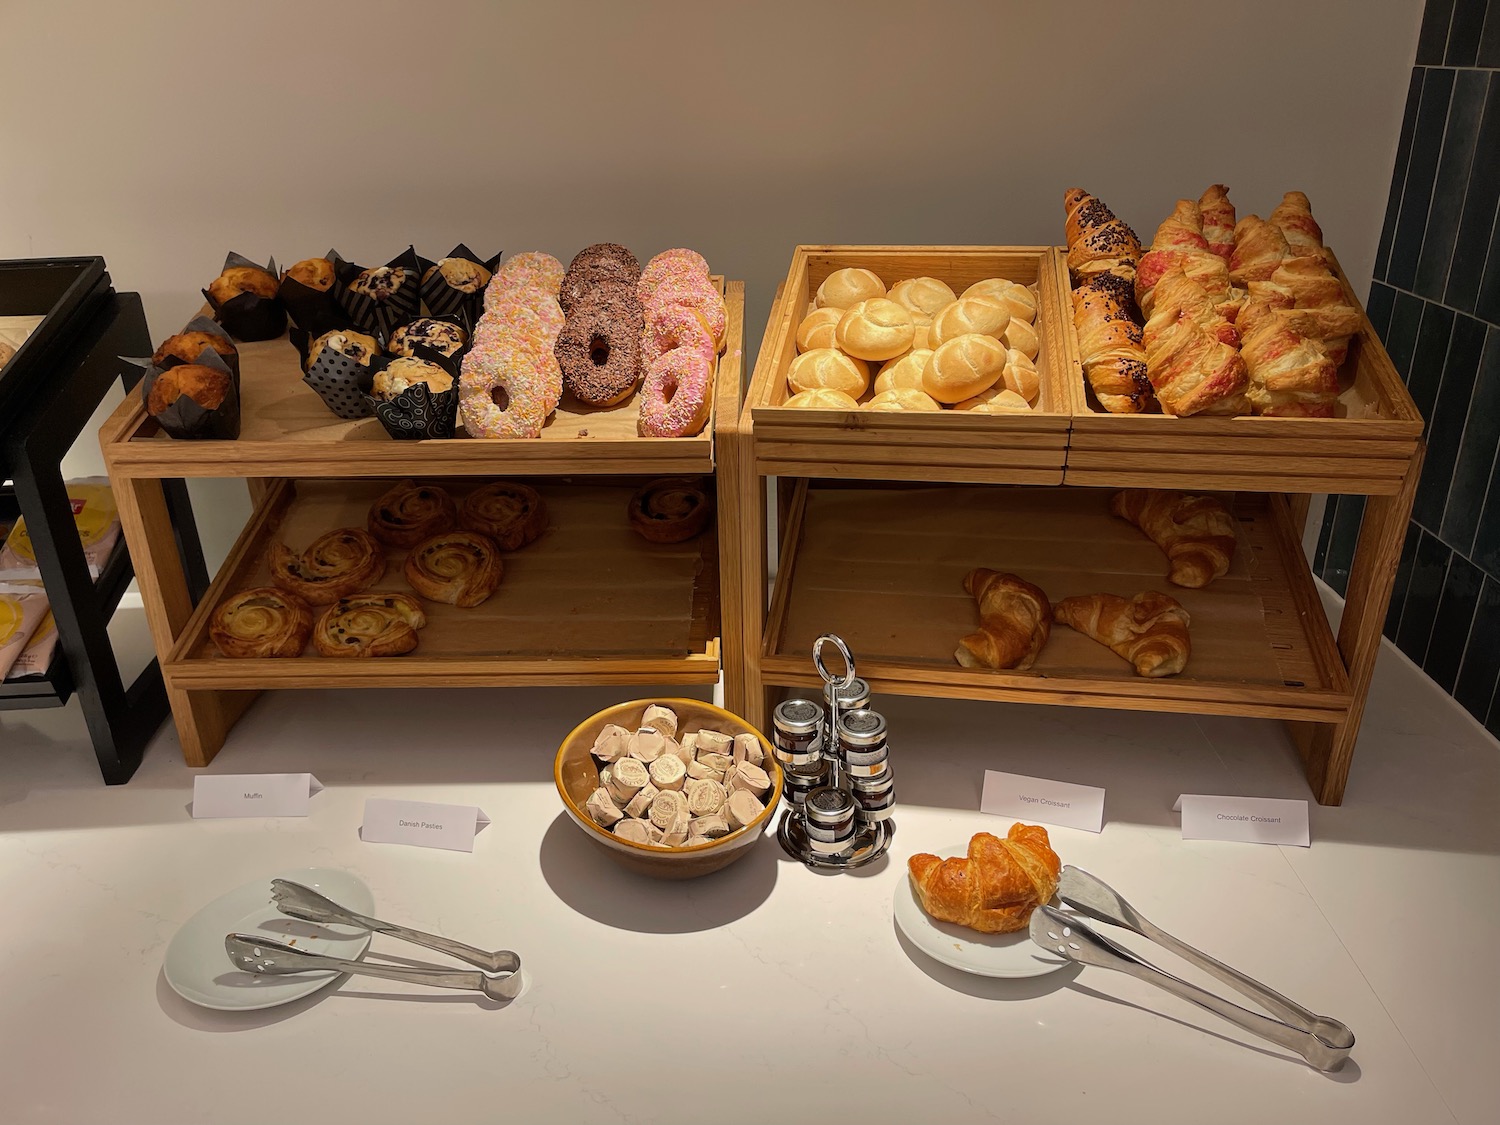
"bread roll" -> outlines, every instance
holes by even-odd
[[[845,392],[829,388],[816,388],[797,393],[784,402],[783,406],[795,408],[846,410],[854,410],[859,408],[858,402],[851,396]]]
[[[931,318],[939,310],[956,299],[954,292],[947,284],[936,278],[924,276],[896,282],[888,294],[889,298],[906,307],[914,313],[920,312]]]
[[[996,383],[997,388],[1002,386],[1011,390],[1018,394],[1028,402],[1034,404],[1039,394],[1039,374],[1033,362],[1018,350],[1012,349],[1007,351],[1007,361],[1000,381]]]
[[[913,312],[914,332],[912,350],[924,350],[929,349],[933,346],[930,340],[930,335],[932,320],[927,314]]]
[[[1010,317],[1006,307],[998,301],[982,296],[961,298],[950,303],[934,315],[928,338],[931,346],[936,347],[962,335],[976,332],[999,340],[1009,324]]]
[[[876,297],[859,302],[846,310],[836,329],[838,346],[850,356],[868,360],[885,360],[897,357],[911,348],[915,330],[912,314],[906,307],[883,297]]]
[[[903,388],[920,390],[922,386],[922,373],[931,354],[931,349],[914,349],[909,352],[888,362],[881,367],[874,381],[873,389],[878,394],[894,389]]]
[[[1012,317],[1001,338],[1007,348],[1019,351],[1029,359],[1034,361],[1039,352],[1039,339],[1034,327],[1024,319]]]
[[[973,413],[1016,413],[1029,412],[1031,408],[1026,399],[1009,388],[996,384],[995,386],[955,405],[954,409],[967,411]]]
[[[814,349],[836,347],[835,329],[842,316],[842,310],[828,307],[815,310],[804,318],[798,328],[796,337],[798,352],[806,352]]]
[[[933,351],[924,369],[922,390],[941,403],[958,403],[977,395],[1000,380],[1006,361],[1007,351],[998,341],[988,335],[969,333],[946,342]]]
[[[795,393],[820,388],[839,390],[857,399],[868,389],[870,378],[868,366],[859,360],[853,359],[832,347],[814,349],[798,356],[792,363],[787,376],[789,389]]]
[[[965,290],[961,299],[973,296],[984,296],[1003,305],[1013,318],[1019,318],[1031,323],[1035,322],[1036,298],[1029,288],[1019,283],[999,278],[991,278],[976,283]]]
[[[942,409],[941,405],[921,390],[910,388],[894,388],[875,395],[863,408],[867,410],[884,411],[938,411]]]
[[[834,272],[820,285],[814,302],[818,308],[828,307],[846,309],[863,300],[875,297],[884,297],[886,292],[884,284],[878,276],[870,270],[861,268],[844,268]]]

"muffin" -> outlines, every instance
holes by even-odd
[[[329,291],[335,279],[334,267],[328,259],[319,257],[299,261],[286,271],[285,276],[311,289],[319,291]]]
[[[424,283],[429,282],[436,273],[452,288],[465,293],[476,293],[483,289],[491,279],[491,272],[483,266],[464,258],[443,258],[427,271],[423,278]]]
[[[238,353],[230,339],[215,333],[200,331],[189,331],[176,334],[163,341],[152,357],[152,364],[158,367],[165,367],[170,359],[183,364],[195,364],[205,347],[210,348],[227,361]]]
[[[369,366],[371,359],[380,353],[379,343],[371,336],[349,329],[340,329],[324,333],[312,342],[307,352],[307,367],[316,362],[324,348],[331,348],[334,352],[363,366]]]
[[[349,288],[352,292],[367,296],[378,301],[388,300],[405,285],[408,271],[402,267],[381,266],[363,270],[349,283]]]
[[[152,383],[146,402],[148,412],[153,418],[172,406],[181,396],[186,396],[205,410],[213,410],[220,406],[229,394],[233,385],[231,376],[215,368],[196,364],[181,364],[162,371]]]
[[[278,281],[270,272],[258,267],[240,266],[227,268],[208,287],[208,295],[216,306],[220,306],[243,293],[251,293],[259,297],[269,299],[277,295]]]
[[[436,394],[452,389],[454,381],[451,374],[438,365],[429,361],[413,358],[399,358],[374,376],[373,390],[375,397],[389,400],[409,388],[419,384],[426,385],[432,394]]]
[[[467,343],[467,333],[459,326],[450,322],[424,317],[413,321],[399,328],[392,334],[389,344],[391,354],[404,357],[415,356],[414,348],[419,345],[433,349],[451,357]]]

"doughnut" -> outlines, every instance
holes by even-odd
[[[665,251],[652,258],[643,271],[637,286],[639,295],[644,303],[661,282],[670,277],[699,277],[708,281],[710,273],[707,261],[698,253],[688,249],[679,248]]]
[[[571,312],[574,305],[596,286],[607,285],[618,285],[631,288],[632,294],[641,274],[639,262],[627,248],[616,244],[602,243],[587,247],[573,258],[564,276],[559,294],[559,301],[565,311]]]
[[[699,535],[706,527],[713,511],[712,498],[703,481],[695,478],[661,478],[645,484],[633,494],[627,508],[628,517],[634,530],[649,542],[665,544],[681,542]]]
[[[469,437],[506,438],[539,438],[548,410],[549,382],[543,368],[542,355],[528,338],[503,327],[482,343],[477,341],[461,363],[459,414]]]
[[[552,255],[537,251],[514,254],[498,267],[485,294],[485,307],[489,307],[493,294],[495,298],[511,289],[528,286],[538,288],[555,296],[559,290],[565,272],[562,263]]]
[[[503,576],[503,566],[496,543],[484,535],[469,531],[456,530],[444,532],[427,539],[415,546],[404,563],[404,576],[413,589],[423,598],[470,609],[484,602],[498,587]]]
[[[210,627],[210,637],[222,655],[232,658],[285,658],[301,656],[314,626],[312,614],[307,604],[294,595],[275,587],[257,587],[242,591],[230,597],[215,610]]]
[[[727,326],[727,313],[723,299],[707,279],[695,280],[672,278],[663,282],[653,293],[647,309],[647,315],[654,315],[672,305],[690,308],[699,313],[715,339],[716,346],[722,346]]]
[[[414,650],[418,644],[417,630],[425,626],[426,619],[420,604],[415,598],[403,593],[387,592],[356,594],[339,599],[322,614],[314,626],[313,637],[316,649],[323,656],[348,657],[378,657],[404,654]]]
[[[476,327],[475,340],[477,345],[504,344],[506,339],[520,339],[535,353],[534,362],[542,379],[544,395],[544,416],[558,408],[562,394],[562,373],[554,353],[555,342],[563,321],[555,300],[548,297],[557,313],[558,323],[556,328],[551,328],[543,316],[529,306],[513,303],[501,303],[483,316]]]
[[[421,541],[439,533],[453,530],[457,525],[457,508],[451,497],[442,489],[432,485],[420,485],[409,479],[396,483],[371,506],[367,518],[368,531],[379,541],[389,546],[400,548],[411,548]]]
[[[648,319],[642,334],[642,367],[648,371],[661,356],[674,349],[682,348],[701,353],[711,362],[718,352],[715,341],[708,327],[695,309],[677,305],[667,307]]]
[[[514,482],[496,481],[474,490],[463,501],[459,514],[460,527],[485,535],[505,551],[516,551],[536,540],[547,528],[547,511],[544,499],[533,487]]]
[[[379,542],[364,529],[351,527],[332,530],[319,537],[299,555],[279,541],[272,544],[269,564],[272,580],[276,585],[296,595],[311,605],[326,605],[342,597],[367,588],[383,576],[386,564],[384,552]]]
[[[527,286],[510,290],[501,295],[487,310],[487,314],[493,313],[503,317],[509,309],[516,307],[524,308],[536,315],[551,334],[551,339],[555,340],[557,333],[561,331],[565,318],[561,308],[553,294],[537,287]]]
[[[670,438],[692,436],[701,431],[709,416],[713,354],[687,348],[676,348],[658,357],[647,373],[642,390],[638,429],[641,436]]]
[[[633,392],[640,378],[640,335],[645,323],[641,308],[632,290],[610,286],[594,292],[597,296],[572,306],[553,350],[562,370],[564,385],[579,401],[592,406],[607,406],[620,402]]]

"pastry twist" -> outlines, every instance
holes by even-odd
[[[385,555],[380,543],[362,528],[340,528],[326,533],[315,540],[299,556],[281,542],[273,543],[269,562],[272,579],[276,585],[296,595],[311,605],[327,605],[372,585],[384,575],[386,564]]]
[[[316,648],[321,655],[335,657],[377,657],[399,655],[413,651],[418,645],[417,631],[426,625],[426,619],[419,602],[408,594],[388,592],[356,594],[339,599],[322,614],[315,625],[313,635]]]
[[[312,632],[313,622],[311,610],[300,598],[275,587],[256,587],[239,592],[217,606],[210,624],[210,638],[224,656],[232,658],[283,658],[300,656]]]
[[[533,542],[547,529],[547,514],[545,501],[533,487],[513,482],[497,481],[476,489],[463,500],[459,514],[459,526],[489,537],[503,551],[515,551]]]
[[[492,539],[477,533],[465,531],[449,531],[434,536],[417,545],[408,556],[404,565],[404,577],[417,593],[428,600],[452,604],[462,608],[472,608],[486,601],[502,581],[503,567],[498,548]]]
[[[644,485],[632,496],[628,506],[628,518],[635,531],[651,543],[681,543],[696,536],[706,528],[713,509],[712,499],[702,480],[693,478],[663,478]]]
[[[1074,279],[1107,273],[1133,282],[1141,255],[1141,243],[1133,230],[1116,216],[1102,201],[1080,188],[1071,188],[1065,193],[1066,237],[1068,247],[1067,264]]]
[[[1073,293],[1074,321],[1084,373],[1101,406],[1111,413],[1139,413],[1147,410],[1155,400],[1148,372],[1140,318],[1131,284],[1123,278],[1110,273],[1102,273],[1083,279]]]
[[[393,486],[371,506],[367,521],[368,530],[375,538],[392,547],[409,548],[430,537],[453,529],[457,523],[457,509],[452,499],[443,489],[430,485],[420,485],[411,480],[404,480]]]

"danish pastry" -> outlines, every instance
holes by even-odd
[[[233,658],[289,658],[301,655],[312,632],[313,622],[311,609],[298,597],[275,587],[256,587],[239,592],[222,602],[214,612],[210,626],[210,638],[223,656]]]
[[[314,627],[313,638],[317,652],[323,656],[368,658],[399,655],[413,651],[418,645],[418,630],[425,626],[426,619],[420,604],[414,597],[403,593],[386,592],[354,594],[338,599],[320,616]]]
[[[457,525],[457,507],[447,492],[435,486],[418,484],[411,480],[404,480],[394,485],[371,506],[367,519],[368,530],[379,541],[389,546],[408,549],[437,534],[453,530]]]
[[[471,608],[485,602],[499,585],[503,576],[503,566],[497,545],[486,536],[473,532],[460,530],[443,532],[425,540],[412,549],[404,564],[404,576],[415,591],[426,599],[455,605],[461,608]]]
[[[711,496],[701,480],[689,478],[665,478],[652,481],[636,491],[628,504],[628,518],[635,531],[651,543],[677,543],[693,538],[706,528],[713,509]]]
[[[479,487],[465,498],[459,510],[459,524],[462,528],[482,534],[494,541],[502,551],[516,551],[536,540],[547,528],[547,509],[541,494],[527,485],[512,482],[498,481]]]
[[[346,596],[367,588],[383,576],[387,564],[381,544],[362,528],[339,528],[321,535],[299,555],[279,541],[272,545],[269,563],[273,583],[312,605],[326,605]]]

